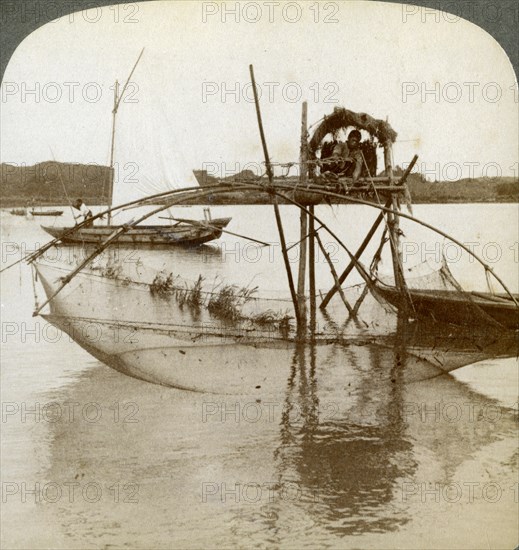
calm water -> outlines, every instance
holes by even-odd
[[[289,361],[280,361],[274,396],[207,395],[160,387],[124,376],[103,365],[39,318],[32,318],[33,288],[28,267],[16,267],[2,275],[2,457],[2,548],[485,548],[513,548],[517,544],[518,480],[517,422],[518,366],[515,359],[492,360],[461,369],[453,375],[412,382],[413,362],[398,367],[392,350],[374,346],[330,346],[294,351]],[[260,248],[228,235],[217,244],[194,251],[120,252],[127,272],[152,268],[254,286],[269,294],[286,292],[286,282],[278,247]],[[450,232],[482,254],[510,286],[517,292],[517,205],[425,205],[415,207],[415,215]],[[485,289],[485,280],[477,266],[456,248],[405,222],[407,262],[438,258],[443,247],[456,277],[467,287]],[[20,251],[48,240],[36,221],[2,213],[2,264],[19,258]],[[275,243],[276,235],[270,207],[213,208],[213,216],[233,215],[230,230]],[[364,208],[316,209],[354,250],[376,214]],[[298,217],[294,210],[282,208],[289,242],[298,240]],[[333,283],[323,257],[319,257],[318,284],[324,291]],[[339,270],[346,256],[322,235]],[[202,215],[200,209],[179,209],[182,217]],[[68,248],[60,253],[59,262],[72,261]],[[386,257],[381,269],[391,271]]]

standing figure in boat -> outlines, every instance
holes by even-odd
[[[78,211],[78,215],[74,210],[73,214],[76,224],[80,223],[83,221],[88,220],[93,217],[92,211],[86,206],[82,199],[77,199],[73,205],[74,209]],[[85,227],[91,227],[93,224],[93,220],[85,224]]]

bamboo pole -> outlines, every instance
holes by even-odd
[[[297,294],[301,319],[301,329],[306,326],[306,303],[305,289],[307,256],[307,241],[305,237],[308,233],[308,214],[306,209],[300,209],[300,234],[298,276]],[[300,158],[300,176],[299,181],[302,187],[306,186],[307,179],[306,175],[307,147],[307,103],[303,102],[302,108],[301,129]]]
[[[305,293],[307,250],[307,240],[303,238],[308,233],[308,212],[304,209],[300,209],[300,233],[301,239],[299,247],[298,272],[297,295],[300,317],[300,328],[302,332],[305,326],[306,328],[306,297]]]
[[[396,287],[403,291],[405,286],[405,282],[403,272],[402,255],[400,238],[399,217],[395,214],[399,209],[398,198],[392,194],[391,199],[393,212],[388,213],[388,222],[393,262],[393,267]],[[393,185],[394,177],[392,162],[392,144],[389,139],[384,145],[385,176],[389,178],[390,185]]]
[[[310,304],[310,327],[312,340],[315,340],[316,322],[316,289],[315,266],[315,238],[318,234],[315,228],[315,220],[314,205],[310,205],[308,210],[309,212],[309,231],[310,235],[309,244],[309,282]]]
[[[288,251],[297,246],[304,240],[310,239],[308,238],[311,236],[309,231],[304,237],[305,238],[301,239],[287,247],[287,251]],[[317,232],[323,226],[319,226],[316,231]]]
[[[119,95],[119,82],[120,81],[116,80],[114,86],[114,102],[112,114],[112,128],[111,145],[110,162],[109,166],[113,169],[114,153],[115,138],[116,118],[117,110]]]
[[[370,272],[374,272],[378,268],[378,264],[381,259],[382,250],[385,244],[385,239],[387,232],[387,225],[381,237],[381,240],[378,248],[373,257],[372,263],[370,267]],[[360,296],[354,305],[354,311],[355,315],[357,314],[359,309],[367,295],[369,289],[366,284]]]
[[[316,295],[315,272],[315,237],[317,233],[315,229],[314,210],[314,206],[309,204],[308,208],[301,208],[301,235],[309,237],[307,242],[306,238],[301,240],[301,254],[299,267],[304,289],[304,284],[306,265],[306,251],[308,246],[309,289],[310,307],[310,332],[312,342],[315,338],[316,324]],[[310,166],[308,159],[309,158],[308,147],[307,101],[305,101],[302,106],[301,144],[300,153],[300,178],[301,188],[306,189],[308,181],[308,173]],[[305,312],[305,323],[306,321],[306,310]]]
[[[362,186],[370,186],[372,181],[378,184],[382,184],[376,188],[379,189],[385,189],[394,188],[389,186],[389,178],[382,176],[375,176],[370,179],[365,177],[359,178],[357,182],[360,188],[360,184],[365,184]],[[346,177],[339,177],[337,181],[340,182],[350,183],[353,181],[352,178]],[[287,181],[287,177],[276,176],[273,181],[285,182]],[[237,178],[233,181],[240,183],[247,183],[251,181],[250,179],[243,179]],[[259,181],[261,176],[257,176],[255,181]],[[270,166],[276,166],[273,162]],[[295,177],[294,175],[289,177]],[[222,179],[217,181],[223,181]],[[334,180],[333,183],[337,183]]]
[[[144,52],[145,48],[142,48],[142,49],[129,75],[124,85],[121,93],[118,98],[118,100],[114,108],[117,111],[120,103],[132,76]]]
[[[116,119],[118,100],[119,83],[116,79],[114,86],[114,102],[112,114],[112,125],[111,144],[110,161],[109,168],[110,166],[109,175],[108,197],[108,201],[109,206],[112,206],[113,200],[114,172],[114,155],[115,141]],[[111,213],[109,211],[107,218],[107,225],[110,226],[112,219]]]
[[[269,181],[269,191],[272,195],[274,210],[280,241],[284,263],[290,291],[295,313],[296,321],[299,329],[302,322],[297,296],[294,284],[293,277],[286,248],[286,242],[279,209],[277,195],[273,189],[273,174],[272,167],[270,163],[266,141],[264,133],[254,73],[252,63],[249,67],[254,97],[258,124],[265,160],[267,174]]]
[[[355,303],[354,305],[353,312],[353,316],[356,316],[361,306],[369,291],[369,289],[367,285],[363,288],[361,295]]]
[[[399,204],[396,195],[391,195],[392,212],[388,214],[388,227],[390,238],[390,246],[391,250],[395,285],[403,297],[404,312],[408,308],[410,300],[407,290],[403,269],[403,259],[400,236],[400,219],[396,212],[399,211]],[[392,143],[388,140],[384,145],[384,153],[386,176],[390,178],[390,183],[394,182],[393,181],[392,150]]]
[[[337,288],[343,302],[348,311],[351,315],[355,315],[354,309],[351,306],[345,296],[338,278],[338,276],[330,257],[325,248],[318,234],[316,232],[315,237],[320,249],[328,263],[330,270],[335,282]]]
[[[252,63],[249,67],[254,97],[256,113],[262,146],[265,160],[267,176],[269,181],[269,184],[272,185],[273,175],[272,166],[270,162],[264,131],[262,121],[258,95],[257,94],[256,84],[254,74],[253,66]]]
[[[355,266],[355,262],[353,258],[338,279],[339,285],[335,284],[328,292],[320,305],[320,309],[325,309],[330,301],[338,290],[339,286],[343,284],[346,279]],[[381,211],[365,238],[354,255],[355,260],[359,260],[362,254],[368,245],[384,218],[384,211]],[[385,208],[389,208],[391,204],[391,199],[388,199],[385,204]]]

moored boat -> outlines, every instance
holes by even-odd
[[[143,245],[173,245],[196,246],[220,237],[223,229],[231,222],[231,217],[213,219],[209,222],[199,221],[191,223],[182,223],[175,225],[139,225],[128,229],[119,237],[118,242],[122,244]],[[59,238],[62,242],[71,243],[100,244],[122,226],[112,225],[75,228],[42,226],[45,231],[55,238]]]
[[[16,209],[9,210],[11,215],[20,216],[26,216],[27,214],[27,210],[23,208],[18,208]]]
[[[55,217],[60,216],[64,213],[63,212],[62,210],[54,210],[40,211],[32,210],[30,215],[37,216],[47,216],[51,217],[51,216]]]
[[[486,324],[493,321],[508,329],[519,330],[519,307],[513,302],[512,298],[504,294],[495,295],[490,293],[462,292],[455,290],[406,289],[412,307],[408,308],[411,318],[427,318],[457,325],[471,326],[481,324]],[[401,307],[403,303],[402,294],[396,287],[378,283],[377,288],[378,292],[390,303],[397,308]],[[514,294],[514,298],[519,302],[519,294]]]

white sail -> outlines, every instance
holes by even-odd
[[[183,129],[175,125],[171,118],[175,116],[174,109],[168,113],[162,104],[164,91],[153,85],[151,74],[142,67],[138,67],[119,105],[116,122],[114,164],[113,206],[171,190],[198,186],[196,178],[180,152],[186,145],[186,140],[182,139]],[[143,58],[142,65],[147,63]]]

